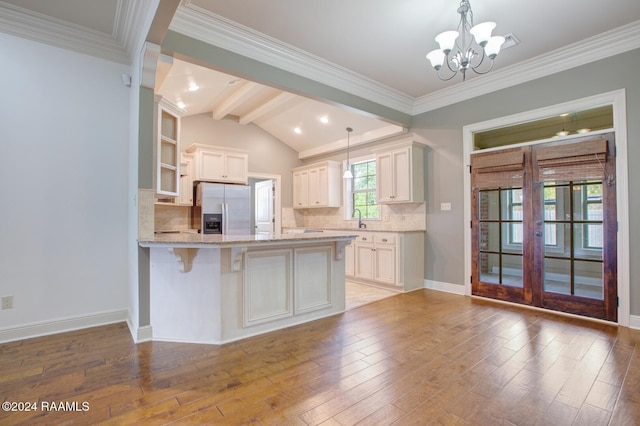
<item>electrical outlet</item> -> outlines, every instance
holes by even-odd
[[[1,300],[2,305],[2,309],[12,309],[13,307],[13,296],[3,296]]]

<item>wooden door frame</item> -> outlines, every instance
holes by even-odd
[[[464,191],[464,223],[470,224],[471,212],[471,178],[469,172],[470,156],[473,151],[473,134],[477,132],[504,127],[549,117],[570,111],[587,109],[605,105],[613,105],[614,128],[601,131],[593,134],[614,132],[616,140],[617,218],[619,227],[617,242],[618,296],[619,300],[618,313],[618,325],[629,326],[631,321],[630,308],[629,231],[628,178],[627,153],[626,95],[625,89],[619,90],[522,113],[469,125],[463,127],[463,160],[465,165],[463,173]],[[465,295],[471,295],[472,256],[471,231],[470,226],[464,226],[464,241]],[[585,135],[575,135],[561,139],[553,138],[494,149],[500,149],[573,139]]]

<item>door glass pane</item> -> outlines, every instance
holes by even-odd
[[[480,281],[486,283],[492,283],[499,284],[499,255],[495,254],[485,253],[480,253],[479,258]]]
[[[545,212],[548,206],[555,206],[556,210],[554,220],[565,221],[571,221],[571,208],[570,199],[571,191],[570,186],[566,185],[564,186],[559,186],[555,187],[555,199],[552,201],[545,198]]]
[[[544,291],[565,294],[571,294],[571,260],[555,259],[545,259],[544,264]]]
[[[571,225],[568,223],[546,223],[544,228],[545,236],[545,256],[553,256],[570,258],[571,254],[571,238],[570,240],[571,232]],[[546,243],[549,239],[548,234],[552,234],[556,244],[550,244]]]
[[[523,269],[522,256],[508,255],[502,255],[502,284],[514,287],[523,288]]]
[[[507,253],[522,254],[522,223],[502,223],[503,252]]]
[[[497,190],[489,190],[487,191],[479,191],[478,198],[479,196],[479,210],[478,215],[480,220],[499,220],[499,213],[498,196],[499,194]]]
[[[604,300],[603,293],[603,264],[599,262],[592,262],[574,261],[574,268],[575,295],[600,300]]]
[[[599,260],[603,260],[602,243],[603,224],[574,224],[574,241],[575,257],[584,259]]]
[[[500,237],[499,233],[500,225],[499,223],[480,223],[479,236],[479,249],[485,251],[491,251],[498,252],[500,249]]]

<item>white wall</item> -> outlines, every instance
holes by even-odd
[[[0,33],[0,55],[2,62],[0,113],[0,181],[2,197],[0,212],[0,296],[13,295],[14,309],[0,311],[0,341],[126,318],[128,275],[127,261],[129,154],[128,148],[129,88],[122,84],[121,76],[129,67]]]

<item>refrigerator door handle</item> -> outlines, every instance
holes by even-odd
[[[222,203],[223,223],[223,234],[226,235],[228,234],[228,204],[226,203]]]

